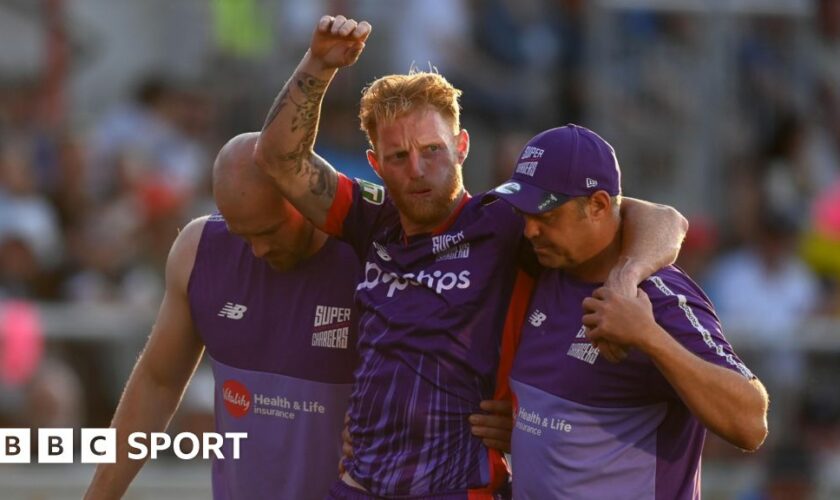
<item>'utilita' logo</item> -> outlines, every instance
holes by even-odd
[[[240,418],[247,414],[251,406],[251,395],[247,388],[241,383],[235,380],[228,380],[223,383],[222,390],[224,405],[228,412],[235,418]]]

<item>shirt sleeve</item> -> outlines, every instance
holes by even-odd
[[[326,221],[321,229],[330,235],[350,244],[354,249],[358,257],[362,259],[366,256],[376,232],[393,219],[397,219],[396,210],[387,195],[383,186],[367,181],[359,179],[350,179],[339,172],[336,194],[327,216]]]
[[[687,349],[704,360],[719,366],[739,372],[747,379],[756,378],[736,354],[722,332],[721,325],[713,307],[703,292],[686,276],[678,271],[674,270],[666,273],[658,273],[647,280],[642,287],[649,296],[654,308],[654,313],[657,323]]]

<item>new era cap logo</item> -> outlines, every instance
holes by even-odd
[[[521,187],[519,183],[513,182],[508,182],[497,187],[494,191],[504,194],[508,194],[511,195],[516,193],[520,191]]]
[[[598,182],[595,180],[591,178],[586,178],[586,187],[589,188],[593,188],[598,186]]]
[[[235,304],[231,302],[227,302],[223,307],[218,314],[218,316],[227,318],[237,320],[241,319],[244,315],[248,308],[245,305]]]

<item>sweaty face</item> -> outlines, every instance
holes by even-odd
[[[550,268],[569,269],[579,265],[592,257],[597,250],[593,250],[591,242],[594,230],[594,226],[574,200],[570,200],[560,206],[550,211],[537,215],[523,214],[525,225],[524,235],[532,244],[537,257],[541,265]]]
[[[388,123],[380,124],[377,128],[377,144],[376,161],[379,173],[401,215],[404,229],[408,235],[431,231],[446,220],[454,208],[455,202],[463,190],[461,166],[468,144],[465,131],[460,136],[453,133],[451,125],[436,110],[418,110]]]
[[[266,199],[267,197],[256,196],[251,199],[244,199],[239,203],[227,206],[219,202],[219,208],[226,221],[228,229],[231,233],[244,239],[249,245],[255,257],[263,259],[276,271],[286,271],[294,267],[309,255],[312,243],[314,227],[286,201],[279,197],[275,199]]]

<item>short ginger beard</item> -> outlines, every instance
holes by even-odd
[[[400,213],[416,225],[423,227],[444,222],[449,217],[454,202],[463,189],[463,183],[458,166],[453,166],[444,186],[437,189],[433,189],[434,193],[429,199],[409,200],[404,197],[403,193],[389,188],[389,194]],[[387,188],[389,183],[385,182]]]

